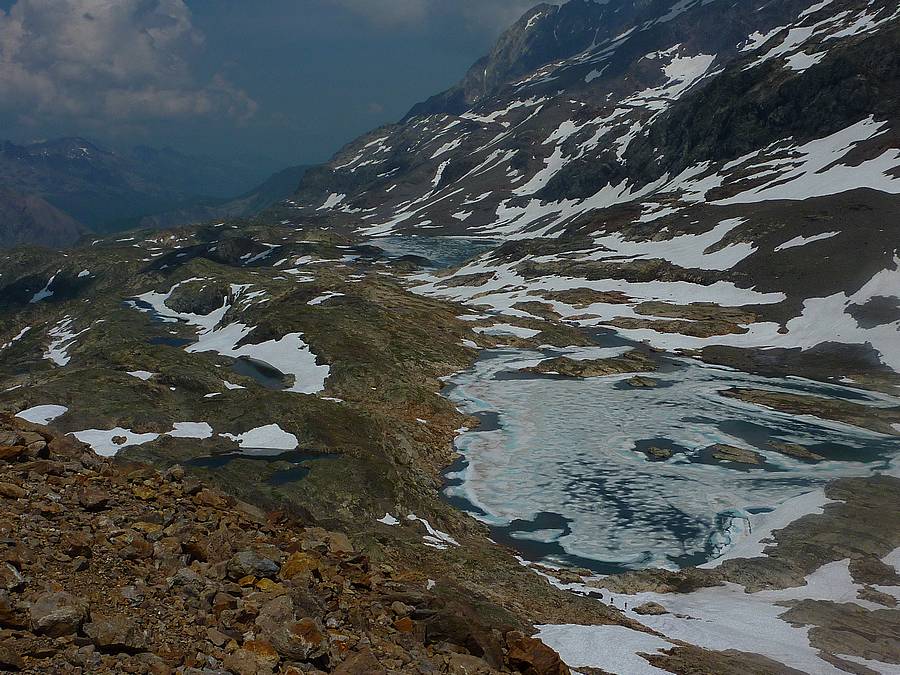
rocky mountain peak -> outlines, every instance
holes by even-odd
[[[414,106],[405,119],[422,115],[442,113],[460,114],[483,100],[496,95],[504,86],[546,64],[578,54],[591,46],[599,29],[610,12],[630,3],[601,4],[590,0],[571,0],[562,6],[545,3],[539,4],[527,12],[500,37],[490,53],[472,66],[462,81],[450,89]]]

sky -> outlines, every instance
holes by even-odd
[[[456,83],[476,59],[488,52],[499,33],[539,0],[0,0],[0,138],[21,142],[79,134],[114,149],[144,144],[211,156],[250,158],[269,171],[289,165],[322,162],[359,134],[401,118],[413,104]]]

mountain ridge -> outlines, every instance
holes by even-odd
[[[532,72],[514,78],[453,114],[414,107],[419,114],[362,136],[305,177],[288,213],[297,221],[332,225],[376,237],[392,234],[492,237],[510,240],[560,239],[553,263],[544,263],[545,279],[536,274],[527,249],[516,262],[491,258],[470,268],[493,271],[495,282],[479,288],[429,291],[461,300],[477,295],[506,309],[514,296],[552,294],[560,276],[573,275],[598,288],[626,284],[636,303],[623,307],[596,305],[588,314],[557,303],[554,310],[587,325],[615,325],[660,347],[703,348],[716,343],[748,349],[814,347],[817,340],[866,345],[894,370],[900,368],[894,321],[866,327],[855,321],[849,307],[896,295],[885,286],[900,267],[895,214],[900,196],[900,42],[899,9],[892,2],[852,0],[729,3],[719,0],[588,3],[567,3],[542,22],[532,22],[542,8],[527,13],[497,44],[515,43],[526,29],[553,32],[560,16],[580,16],[585,26],[606,12],[612,19],[575,55],[548,54]],[[628,315],[643,302],[707,302],[760,304],[759,319],[733,334],[679,339],[665,322]],[[859,247],[863,259],[845,259],[855,213],[866,213],[865,237],[877,233],[879,212],[890,235]],[[843,319],[819,333],[812,329],[827,305]],[[815,277],[810,252],[838,257]],[[759,218],[783,201],[782,220]],[[666,285],[676,280],[692,285],[677,293]],[[701,242],[704,248],[693,256],[680,253]],[[794,202],[808,203],[809,210],[792,208]],[[451,91],[466,91],[466,78]],[[628,256],[639,250],[645,263]]]

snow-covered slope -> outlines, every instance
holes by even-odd
[[[900,8],[891,0],[739,0],[675,0],[590,2],[574,0],[560,7],[542,5],[527,13],[457,86],[415,107],[401,124],[382,128],[346,146],[328,165],[308,174],[292,204],[298,218],[350,227],[372,236],[400,233],[499,237],[508,240],[555,239],[551,255],[534,255],[533,247],[506,247],[501,256],[489,256],[461,274],[495,272],[494,288],[454,285],[453,297],[478,296],[484,305],[502,290],[501,306],[568,288],[621,292],[628,301],[574,308],[556,300],[554,310],[581,323],[613,325],[664,346],[810,347],[829,342],[851,344],[893,370],[900,369],[897,262],[900,233]],[[716,327],[691,325],[698,312],[677,309],[698,301],[730,307],[751,305],[754,318]],[[647,301],[672,305],[662,311],[644,305]],[[425,290],[448,294],[437,282]]]

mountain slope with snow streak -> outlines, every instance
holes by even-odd
[[[493,305],[497,309],[568,287],[631,294],[629,303],[573,309],[554,304],[557,313],[586,325],[610,325],[660,346],[697,349],[709,347],[808,349],[826,343],[852,344],[858,359],[876,370],[900,370],[900,290],[880,281],[896,274],[900,231],[900,7],[887,0],[803,0],[782,2],[705,0],[614,1],[604,4],[574,0],[559,7],[542,5],[527,13],[459,85],[414,108],[402,123],[382,128],[345,147],[330,163],[308,174],[291,205],[297,218],[344,227],[375,237],[393,234],[454,235],[557,242],[552,257],[531,256],[528,245],[489,255],[459,275],[449,294],[435,278],[422,290],[492,305],[490,288],[466,286],[465,274],[493,272],[515,299]],[[678,309],[699,302],[746,308],[753,319],[726,325],[698,325],[696,309]],[[647,302],[667,303],[660,317]],[[770,299],[757,303],[751,290]]]

